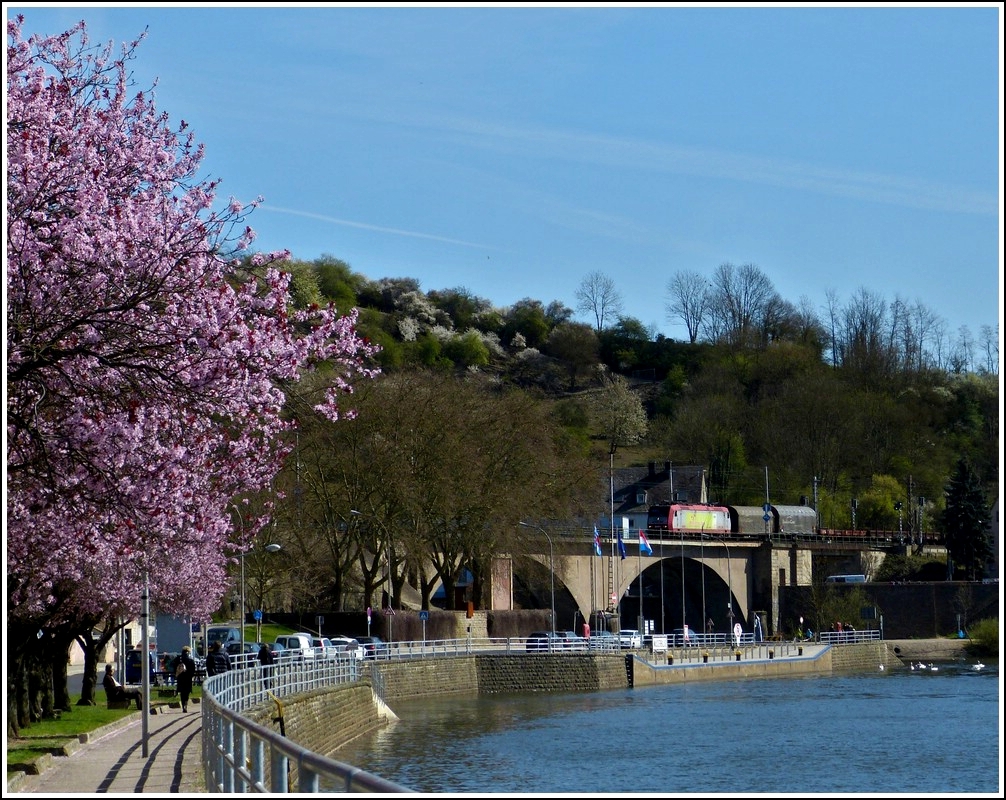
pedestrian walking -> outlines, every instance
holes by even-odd
[[[191,648],[185,645],[174,663],[174,676],[181,703],[182,711],[187,712],[188,701],[191,694],[196,665],[191,656]]]
[[[267,690],[271,689],[274,658],[272,651],[264,641],[260,647],[258,654],[258,659],[262,668],[263,683],[263,687]]]
[[[206,661],[206,671],[208,676],[212,676],[226,672],[230,670],[231,664],[229,656],[220,642],[215,642],[212,646]]]

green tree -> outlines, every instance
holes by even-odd
[[[993,555],[988,528],[990,511],[984,491],[968,460],[961,458],[958,463],[946,491],[946,507],[942,515],[942,523],[947,551],[951,560],[948,577],[952,577],[954,570],[962,571],[968,580],[975,580],[983,574],[987,563]]]
[[[457,365],[463,367],[484,367],[489,364],[490,356],[488,348],[476,330],[470,330],[463,334],[453,337],[444,344],[443,349],[444,356],[448,358]]]
[[[551,329],[545,309],[541,301],[528,298],[524,298],[516,303],[505,312],[505,321],[500,335],[503,346],[512,347],[514,339],[519,333],[527,347],[539,349],[546,340]]]
[[[554,328],[549,337],[543,352],[562,361],[566,368],[569,379],[569,390],[574,391],[577,386],[577,379],[581,376],[589,374],[591,369],[598,364],[598,341],[597,336],[589,325],[577,323],[562,323]]]

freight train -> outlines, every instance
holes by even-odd
[[[672,535],[681,533],[750,536],[769,536],[773,534],[816,535],[816,511],[808,506],[727,506],[692,504],[650,505],[647,521],[647,531],[659,535],[665,531]]]
[[[649,506],[647,520],[647,535],[654,539],[675,538],[683,533],[693,536],[704,534],[733,539],[766,539],[770,538],[803,539],[810,538],[825,541],[869,541],[876,544],[941,544],[942,536],[937,532],[922,532],[863,529],[843,530],[818,528],[816,511],[808,505],[782,506],[767,504],[763,506],[742,506],[691,504],[666,504]]]

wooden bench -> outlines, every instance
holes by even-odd
[[[158,689],[158,696],[164,698],[168,698],[177,696],[178,692],[177,687],[162,687]]]
[[[118,699],[114,700],[110,698],[107,701],[107,707],[109,710],[118,709],[128,709],[134,702],[130,699]]]

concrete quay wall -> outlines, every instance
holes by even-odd
[[[373,685],[380,685],[382,698],[391,705],[395,700],[435,696],[493,694],[525,692],[582,692],[628,687],[625,659],[621,654],[599,655],[515,655],[477,655],[439,658],[434,660],[370,663]]]

